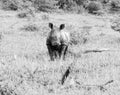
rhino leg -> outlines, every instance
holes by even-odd
[[[51,61],[54,61],[54,51],[52,49],[51,45],[47,45],[48,50]]]
[[[56,46],[52,46],[53,53],[54,59],[59,59],[59,52],[60,46],[58,45]]]
[[[65,59],[65,57],[68,47],[67,45],[61,45],[60,52],[59,50],[59,55],[60,59],[66,60]]]
[[[57,58],[57,51],[54,50],[53,53],[54,58]]]

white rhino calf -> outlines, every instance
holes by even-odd
[[[50,57],[51,60],[53,61],[58,58],[61,59],[63,59],[64,61],[65,57],[70,41],[70,37],[69,33],[64,30],[65,26],[65,24],[62,24],[58,27],[55,26],[51,23],[49,23],[49,26],[51,30],[48,35],[46,43]]]

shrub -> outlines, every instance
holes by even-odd
[[[0,95],[18,95],[14,90],[7,86],[3,87],[0,87]]]
[[[71,11],[80,11],[84,9],[80,6],[84,6],[87,1],[88,0],[58,0],[57,5],[58,7],[59,5],[59,9],[61,9]],[[81,10],[81,8],[82,8],[82,9]]]
[[[44,14],[41,16],[42,20],[44,20],[48,21],[49,19],[49,15],[48,14]]]
[[[71,34],[71,44],[76,45],[81,44],[85,44],[87,42],[90,29],[92,28],[90,27],[84,26],[83,28],[79,30],[79,29],[75,31],[74,30]]]
[[[72,1],[76,2],[76,4],[80,6],[84,6],[88,1],[89,0],[74,0]]]
[[[56,1],[54,0],[34,0],[33,4],[34,4],[35,9],[39,11],[48,12],[55,9],[56,8],[55,3],[56,5]]]
[[[118,31],[120,32],[120,19],[118,18],[116,19],[112,22],[111,27],[113,30]]]
[[[22,10],[26,9],[30,7],[34,7],[36,10],[41,11],[46,11],[44,12],[50,11],[55,8],[55,6],[56,0],[0,0],[0,1],[2,4],[2,8],[8,10],[18,10],[18,9]]]
[[[29,0],[2,0],[0,1],[2,4],[2,8],[6,10],[19,10],[17,9],[24,10],[26,8],[27,8],[31,6],[33,2]]]
[[[110,4],[111,6],[111,8],[116,8],[120,7],[120,1],[118,0],[112,0]]]
[[[103,4],[105,4],[109,3],[110,0],[101,0],[99,1]]]
[[[111,8],[111,9],[120,7],[120,1],[118,0],[0,0],[1,5],[3,9],[8,10],[24,10],[28,8],[32,7],[36,10],[34,11],[52,12],[56,12],[56,10],[59,11],[56,9],[61,9],[65,11],[75,12],[80,13],[85,11],[85,9],[87,9],[89,13],[94,13],[94,11],[98,11],[102,9],[103,8],[107,10]]]
[[[93,13],[102,9],[102,6],[99,2],[93,1],[89,3],[87,7],[87,9],[89,13],[92,13],[95,14]]]
[[[19,18],[23,18],[27,17],[27,13],[23,12],[24,13],[20,13],[17,15]]]
[[[109,4],[109,12],[112,13],[112,14],[120,11],[120,1],[118,0],[111,0],[111,2]]]
[[[1,0],[2,6],[3,9],[6,10],[15,10],[13,11],[18,10],[18,5],[17,0]]]
[[[31,25],[27,25],[20,29],[23,30],[31,32],[38,31],[39,30],[37,25],[33,24],[29,24]]]

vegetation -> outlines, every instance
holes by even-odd
[[[2,6],[2,9],[7,10],[15,10],[13,11],[27,9],[27,8],[31,8],[31,7],[35,9],[36,11],[51,12],[55,11],[56,13],[59,9],[60,10],[71,12],[75,12],[88,11],[89,13],[93,13],[93,11],[99,11],[104,9],[104,8],[106,9],[106,7],[110,7],[108,8],[107,9],[110,10],[114,8],[119,8],[120,4],[120,1],[118,0],[1,0],[0,2]]]
[[[95,12],[104,11],[104,12],[115,11],[119,9],[119,0],[58,0],[0,0],[0,21],[1,19],[0,26],[1,24],[0,33],[0,95],[72,95],[70,94],[79,95],[99,95],[103,94],[108,95],[119,95],[120,91],[120,51],[120,15],[111,15],[107,14],[103,16],[95,16],[87,14],[83,15],[76,13],[87,12],[91,14],[95,14]],[[65,30],[70,33],[71,38],[70,43],[65,61],[59,60],[54,61],[50,61],[46,44],[46,40],[47,36],[50,31],[47,23],[52,22],[57,26],[60,24],[65,24]],[[68,14],[68,12],[74,13],[75,14]],[[57,13],[48,13],[50,12],[55,12]],[[35,13],[36,12],[42,12],[40,13]],[[62,12],[61,14],[57,12]]]
[[[111,0],[111,6],[112,8],[116,8],[120,7],[120,1],[118,0]]]
[[[89,13],[92,13],[95,14],[93,13],[102,9],[102,5],[98,2],[94,1],[96,2],[90,2],[87,7],[87,9]]]

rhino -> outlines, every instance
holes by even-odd
[[[65,29],[65,24],[62,24],[58,27],[54,25],[52,24],[54,23],[49,23],[49,28],[51,29],[47,37],[46,43],[48,50],[51,61],[54,61],[56,59],[60,59],[65,60],[65,56],[68,49],[68,48],[70,41],[70,34],[66,31],[65,31],[64,27]]]

